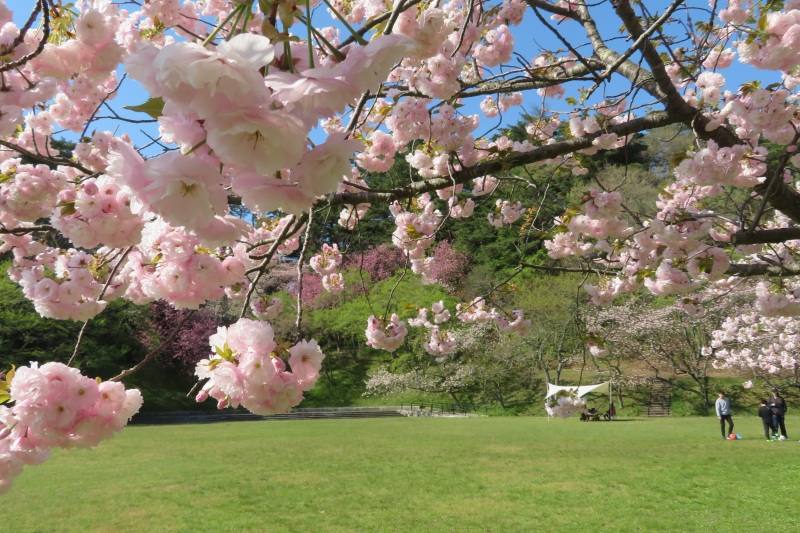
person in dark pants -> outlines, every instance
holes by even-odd
[[[723,439],[727,439],[727,435],[732,434],[733,432],[734,424],[732,419],[730,401],[722,390],[718,390],[718,398],[715,404],[715,410],[720,421],[720,425]],[[725,424],[726,420],[730,426],[728,432],[725,431]]]
[[[769,400],[768,403],[773,415],[773,426],[777,434],[779,427],[780,429],[780,433],[784,440],[788,439],[785,427],[784,416],[787,409],[785,399],[779,395],[779,389],[775,387],[772,390],[772,395]]]
[[[770,408],[767,404],[767,400],[763,399],[760,402],[760,407],[758,411],[759,418],[761,418],[767,441],[772,441],[773,432],[776,431],[773,425],[773,416],[772,412]]]

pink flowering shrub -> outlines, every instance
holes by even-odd
[[[207,355],[206,343],[208,338],[217,330],[217,320],[215,314],[206,309],[196,311],[187,319],[190,310],[177,310],[162,299],[149,304],[152,315],[150,323],[155,338],[146,337],[142,340],[153,349],[168,339],[180,323],[182,324],[174,338],[161,349],[159,360],[165,364],[179,369],[184,375],[192,376],[198,361]]]
[[[361,254],[351,254],[345,257],[343,264],[345,268],[354,267],[361,269],[366,273],[373,282],[381,281],[389,278],[399,269],[403,268],[405,261],[404,257],[401,251],[383,244],[374,249],[366,251]]]
[[[441,241],[435,249],[433,255],[434,260],[433,265],[428,273],[428,277],[435,280],[451,286],[457,286],[464,278],[467,272],[469,264],[469,260],[467,256],[454,250],[452,244],[446,241]]]

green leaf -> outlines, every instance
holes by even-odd
[[[66,203],[65,203],[61,210],[61,216],[67,216],[76,213],[76,209],[75,204],[74,202],[68,202]]]
[[[218,356],[225,360],[230,362],[234,362],[235,360],[234,354],[226,341],[222,349],[217,346],[214,346],[215,351]]]
[[[270,14],[272,5],[274,3],[269,0],[260,0],[258,1],[259,9],[263,14],[268,15]]]
[[[15,367],[16,366],[12,365],[12,369],[6,373],[5,380],[0,382],[0,404],[7,402],[11,399],[9,392],[8,392],[15,373]]]
[[[156,120],[163,114],[164,100],[160,97],[152,97],[142,104],[135,106],[122,106],[126,109],[133,111],[147,114]]]
[[[655,275],[655,270],[651,269],[642,269],[635,272],[635,278],[638,283],[643,283],[644,279],[651,278]]]
[[[766,9],[773,12],[780,11],[784,9],[784,0],[770,0],[765,7]]]
[[[375,33],[376,37],[379,36],[383,35],[387,27],[388,23],[388,19],[386,19],[386,20],[380,23],[375,26]]]
[[[766,13],[762,13],[762,14],[758,20],[757,25],[757,30],[758,30],[762,32],[766,31],[768,24],[767,15]]]
[[[743,95],[748,95],[761,88],[761,82],[755,79],[754,81],[743,83],[740,88]]]
[[[674,153],[669,156],[669,164],[671,168],[675,168],[685,160],[691,157],[684,151]],[[672,195],[665,190],[661,192]]]

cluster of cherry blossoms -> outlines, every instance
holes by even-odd
[[[260,320],[271,320],[277,317],[283,309],[283,304],[281,298],[270,298],[265,295],[259,297],[251,300],[250,304],[250,308],[256,318]]]
[[[403,342],[408,332],[405,322],[401,321],[399,316],[395,312],[388,321],[378,319],[373,315],[368,318],[366,331],[367,345],[374,348],[393,352],[397,350]]]
[[[423,348],[440,362],[446,360],[448,355],[454,352],[458,345],[454,326],[446,329],[445,325],[451,318],[451,314],[442,301],[433,303],[430,308],[419,308],[416,316],[408,319],[408,326],[424,328],[428,330],[428,339],[423,344]],[[510,319],[495,309],[486,309],[486,300],[479,297],[469,304],[456,306],[456,315],[462,324],[490,323],[495,325],[499,331],[517,334],[523,336],[529,334],[531,327],[531,320],[525,319],[523,310],[512,310]],[[386,323],[373,316],[369,318],[366,333],[368,346],[393,352],[402,344],[408,333],[407,323],[394,313]]]
[[[187,179],[174,183],[185,210],[202,213],[202,220],[191,221],[191,228],[196,229],[224,211],[223,186],[230,186],[253,211],[264,213],[280,209],[288,213],[301,214],[314,203],[315,198],[335,191],[345,174],[349,174],[353,151],[361,151],[362,143],[346,139],[344,134],[331,134],[325,142],[308,150],[306,136],[320,119],[332,117],[366,90],[374,90],[391,68],[413,45],[413,40],[400,35],[385,36],[353,50],[340,63],[296,70],[299,74],[277,70],[263,77],[258,71],[273,63],[276,51],[268,38],[252,34],[241,34],[220,43],[215,52],[195,43],[177,42],[161,47],[142,45],[126,59],[127,70],[152,96],[164,99],[164,113],[160,118],[161,128],[186,151],[196,148],[192,157],[174,153],[168,167],[181,163],[189,166],[175,174]],[[162,199],[170,193],[166,190],[155,189],[146,177],[138,178],[135,171],[127,181],[135,194]],[[225,177],[192,172],[192,164],[225,168]],[[215,208],[214,198],[221,198],[223,210]],[[169,186],[167,181],[158,187]]]
[[[583,409],[587,402],[574,394],[561,393],[545,403],[545,410],[549,417],[570,418]]]
[[[441,360],[448,354],[452,353],[456,347],[456,343],[455,339],[450,331],[442,329],[442,325],[450,320],[450,313],[445,307],[443,301],[433,303],[430,309],[426,308],[421,308],[418,312],[417,318],[410,319],[408,324],[416,327],[424,327],[428,329],[430,333],[429,340],[423,344],[425,351],[432,355],[437,356],[437,360]],[[429,313],[433,316],[429,318]]]
[[[343,227],[349,230],[353,230],[356,226],[366,215],[370,207],[369,202],[356,205],[346,205],[340,213],[338,224]],[[360,189],[365,190],[369,188],[366,182],[362,179],[358,168],[354,166],[349,182],[340,182],[337,192],[341,193],[350,192],[356,192]]]
[[[341,265],[342,261],[342,255],[339,250],[337,243],[330,247],[327,243],[323,245],[321,252],[313,256],[309,262],[312,269],[318,274],[322,276],[322,284],[326,291],[331,292],[335,294],[341,292],[344,288],[344,281],[341,273],[337,271]]]
[[[752,314],[729,318],[714,335],[711,345],[711,349],[707,349],[706,354],[715,356],[714,363],[715,368],[738,368],[751,370],[763,375],[791,375],[797,367],[797,357],[798,335],[794,332],[795,320],[784,317],[775,318],[759,317]]]
[[[518,220],[523,213],[522,203],[518,201],[513,203],[507,200],[502,200],[498,199],[496,202],[496,207],[499,214],[489,213],[487,216],[489,222],[492,226],[500,228],[512,224]]]
[[[268,415],[287,412],[302,401],[304,391],[310,390],[317,381],[324,356],[316,341],[301,341],[287,349],[279,346],[274,337],[273,330],[269,322],[241,319],[229,327],[221,327],[209,340],[213,353],[210,357],[199,362],[195,372],[199,379],[207,381],[196,398],[199,403],[211,397],[217,400],[218,409],[242,406],[255,414]],[[286,363],[279,354],[282,349],[289,353]]]
[[[0,383],[0,399],[13,401],[12,407],[0,406],[0,493],[10,490],[13,478],[20,474],[25,466],[38,465],[48,459],[52,448],[89,448],[112,436],[123,428],[142,405],[142,397],[137,389],[126,389],[121,383],[112,381],[101,382],[82,375],[78,370],[56,362],[46,363],[40,366],[35,363],[10,371]]]
[[[411,263],[412,270],[416,273],[424,274],[430,267],[432,259],[426,257],[426,250],[430,248],[435,241],[433,236],[442,221],[443,217],[428,193],[416,198],[411,210],[407,210],[397,201],[390,206],[390,210],[394,218],[396,228],[392,235],[392,240],[395,246],[405,252]]]

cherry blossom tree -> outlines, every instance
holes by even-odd
[[[800,215],[797,97],[800,37],[800,0],[673,0],[665,3],[526,0],[371,1],[309,0],[157,0],[119,5],[108,0],[33,0],[30,13],[0,0],[0,252],[14,256],[9,273],[42,316],[86,323],[119,297],[141,305],[161,299],[178,309],[196,309],[226,296],[241,303],[239,320],[210,336],[208,355],[194,371],[203,382],[198,400],[214,397],[219,407],[242,405],[258,413],[285,411],[298,403],[317,378],[324,354],[316,340],[301,339],[302,305],[297,305],[296,339],[278,343],[269,321],[278,306],[258,291],[271,269],[287,256],[297,263],[297,295],[307,274],[320,276],[325,291],[342,291],[342,248],[315,230],[314,219],[332,220],[353,233],[370,211],[384,205],[393,230],[385,239],[402,253],[408,271],[428,277],[434,272],[436,242],[443,224],[471,216],[479,203],[491,206],[485,232],[517,226],[542,237],[551,260],[571,260],[564,265],[527,261],[515,267],[577,270],[593,277],[584,285],[595,305],[639,289],[661,296],[680,296],[685,311],[698,313],[691,292],[749,277],[759,278],[750,325],[772,318],[773,340],[758,345],[764,357],[780,359],[792,351],[794,318],[800,311],[797,256]],[[122,427],[142,402],[139,394],[119,383],[153,356],[97,385],[72,366],[91,355],[81,351],[80,334],[71,361],[19,368],[6,374],[0,411],[0,489],[6,489],[24,465],[40,463],[53,446],[93,445]],[[692,132],[696,145],[677,156],[651,213],[638,212],[617,188],[591,172],[590,157],[625,146],[637,134],[677,124]],[[521,311],[494,306],[489,292],[450,310],[439,304],[402,315],[383,309],[365,318],[367,345],[391,351],[403,344],[409,328],[425,328],[425,348],[434,358],[447,356],[460,323],[488,323],[501,330],[525,334],[532,325]],[[563,176],[585,179],[585,192],[575,205],[561,205],[550,191]],[[522,141],[504,135],[512,116],[530,116]],[[60,135],[77,142],[71,158],[52,143]],[[402,158],[410,170],[389,180],[380,177]],[[231,214],[231,206],[244,206],[256,215],[255,224]],[[548,169],[548,183],[530,179],[533,168]],[[741,357],[718,338],[719,357]],[[553,222],[539,214],[546,205],[563,213]],[[514,190],[534,191],[536,200],[523,202]]]
[[[585,313],[590,351],[596,364],[616,378],[619,384],[640,382],[650,377],[681,389],[698,398],[703,409],[710,409],[713,391],[708,373],[714,369],[714,360],[705,348],[710,344],[712,332],[719,328],[726,316],[735,313],[737,308],[748,303],[741,291],[730,291],[712,296],[706,292],[697,294],[708,298],[703,312],[690,316],[685,312],[686,302],[681,299],[671,305],[653,298],[629,298],[619,305],[594,308]]]

